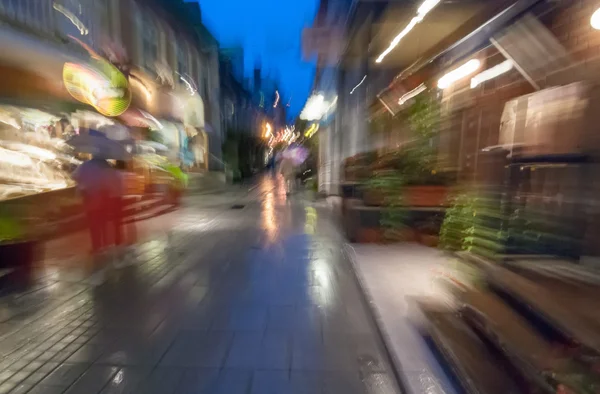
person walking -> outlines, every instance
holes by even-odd
[[[83,201],[83,204],[89,230],[92,249],[91,252],[96,266],[98,257],[105,251],[108,244],[108,224],[110,219],[111,205],[111,176],[113,170],[109,163],[103,158],[95,155],[92,159],[81,164],[75,171],[72,178],[77,182],[77,187]]]
[[[289,157],[284,157],[281,161],[279,171],[282,175],[285,181],[286,193],[288,195],[292,193],[296,179],[296,167],[293,161]]]
[[[120,245],[122,241],[122,198],[123,190],[122,179],[118,171],[114,168],[101,156],[96,155],[91,159],[81,164],[73,175],[82,198],[91,240],[91,267],[87,267],[91,270],[90,282],[94,285],[98,285],[103,282],[106,265],[106,259],[112,245]]]

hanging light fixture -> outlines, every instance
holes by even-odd
[[[512,60],[507,60],[503,62],[474,76],[471,80],[471,88],[475,88],[482,83],[497,77],[513,69],[514,65]]]
[[[480,67],[481,63],[478,59],[472,59],[467,62],[454,70],[449,72],[442,77],[438,81],[438,87],[441,89],[445,89],[452,85],[455,82],[471,74],[476,71]]]
[[[592,15],[590,21],[591,26],[595,29],[598,30],[600,30],[600,8],[598,8]]]

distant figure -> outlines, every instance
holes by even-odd
[[[279,172],[283,175],[285,182],[286,190],[286,194],[291,194],[296,180],[296,167],[294,163],[291,159],[284,157],[281,161],[279,168]]]

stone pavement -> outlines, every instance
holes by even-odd
[[[450,302],[450,298],[436,277],[450,272],[456,274],[452,268],[452,260],[441,251],[416,244],[378,245],[363,245],[350,246],[352,260],[360,280],[370,302],[375,309],[375,314],[395,364],[398,369],[406,391],[413,394],[455,394],[456,390],[450,379],[418,331],[419,313],[411,304],[411,297],[430,297],[442,302]]]
[[[399,389],[349,263],[344,255],[340,238],[325,210],[299,196],[286,197],[281,184],[265,177],[251,193],[188,199],[168,228],[136,247],[131,267],[111,270],[102,286],[91,287],[58,269],[46,274],[31,291],[0,300],[0,393],[104,393],[224,393],[228,394],[293,393],[398,393]]]

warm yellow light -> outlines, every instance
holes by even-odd
[[[599,8],[592,14],[590,22],[592,27],[597,30],[600,30],[600,8]]]
[[[381,63],[384,58],[397,46],[400,42],[417,24],[421,22],[428,13],[439,4],[441,0],[424,0],[417,10],[417,15],[411,19],[411,20],[405,27],[392,41],[386,50],[380,54],[378,58],[376,59],[376,63]]]
[[[466,63],[452,71],[449,72],[438,80],[438,87],[441,89],[445,89],[450,86],[455,82],[471,74],[476,71],[480,67],[481,63],[478,59],[471,59]]]
[[[306,138],[310,138],[317,132],[319,128],[319,124],[317,123],[313,123],[310,128],[306,130],[305,134],[304,134]]]
[[[265,130],[264,137],[267,138],[268,138],[273,135],[272,132],[272,127],[270,123],[266,123],[265,126]]]

